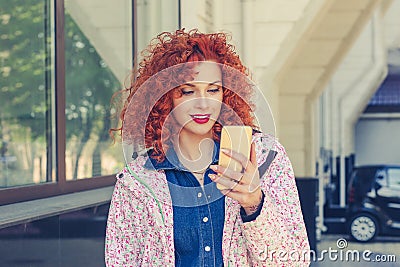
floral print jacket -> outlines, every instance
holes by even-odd
[[[276,156],[270,166],[261,179],[261,187],[265,194],[264,203],[260,214],[254,221],[243,223],[240,214],[240,204],[235,200],[227,197],[225,203],[225,221],[223,235],[223,254],[224,266],[309,266],[309,245],[300,205],[292,167],[284,148],[272,137],[260,134],[254,134],[253,139],[256,145],[257,162],[259,166],[266,161],[270,148],[277,152]],[[133,161],[117,175],[117,179],[109,211],[106,234],[105,253],[106,266],[174,266],[173,209],[167,181],[163,170],[157,171],[144,168],[146,158],[140,156]]]

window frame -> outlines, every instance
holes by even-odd
[[[88,178],[76,180],[66,180],[65,170],[66,132],[66,118],[65,114],[66,100],[65,59],[65,34],[64,30],[65,16],[65,11],[64,0],[52,0],[54,5],[54,44],[51,45],[55,52],[54,67],[55,85],[55,124],[56,138],[54,141],[56,148],[55,172],[55,182],[48,182],[40,184],[26,185],[0,189],[1,198],[0,205],[3,205],[42,198],[70,193],[104,187],[114,185],[116,180],[114,175],[101,176],[93,178]],[[136,10],[136,0],[131,0],[132,28],[132,50],[133,58],[136,58],[137,31]],[[132,68],[134,66],[132,61]]]

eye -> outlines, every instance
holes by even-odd
[[[181,91],[182,95],[191,95],[195,92],[194,91],[188,88],[182,88]]]
[[[220,92],[221,88],[218,86],[214,86],[208,89],[209,94],[210,93],[216,93]]]

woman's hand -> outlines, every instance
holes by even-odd
[[[256,157],[255,146],[253,142],[251,146],[250,161],[243,154],[227,149],[221,149],[222,152],[233,159],[239,162],[243,167],[243,172],[237,172],[219,165],[211,165],[210,168],[219,175],[211,174],[209,176],[213,181],[223,185],[226,189],[222,189],[221,193],[234,199],[237,200],[244,209],[247,215],[249,215],[255,212],[260,204],[262,198],[262,194],[260,186],[260,180]]]

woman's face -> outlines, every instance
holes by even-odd
[[[200,63],[196,66],[195,70],[197,74],[192,82],[191,81],[178,87],[178,93],[182,96],[173,97],[173,115],[180,128],[180,134],[196,135],[198,136],[211,137],[212,132],[211,131],[214,124],[220,114],[223,96],[222,81],[222,74],[218,64]]]

